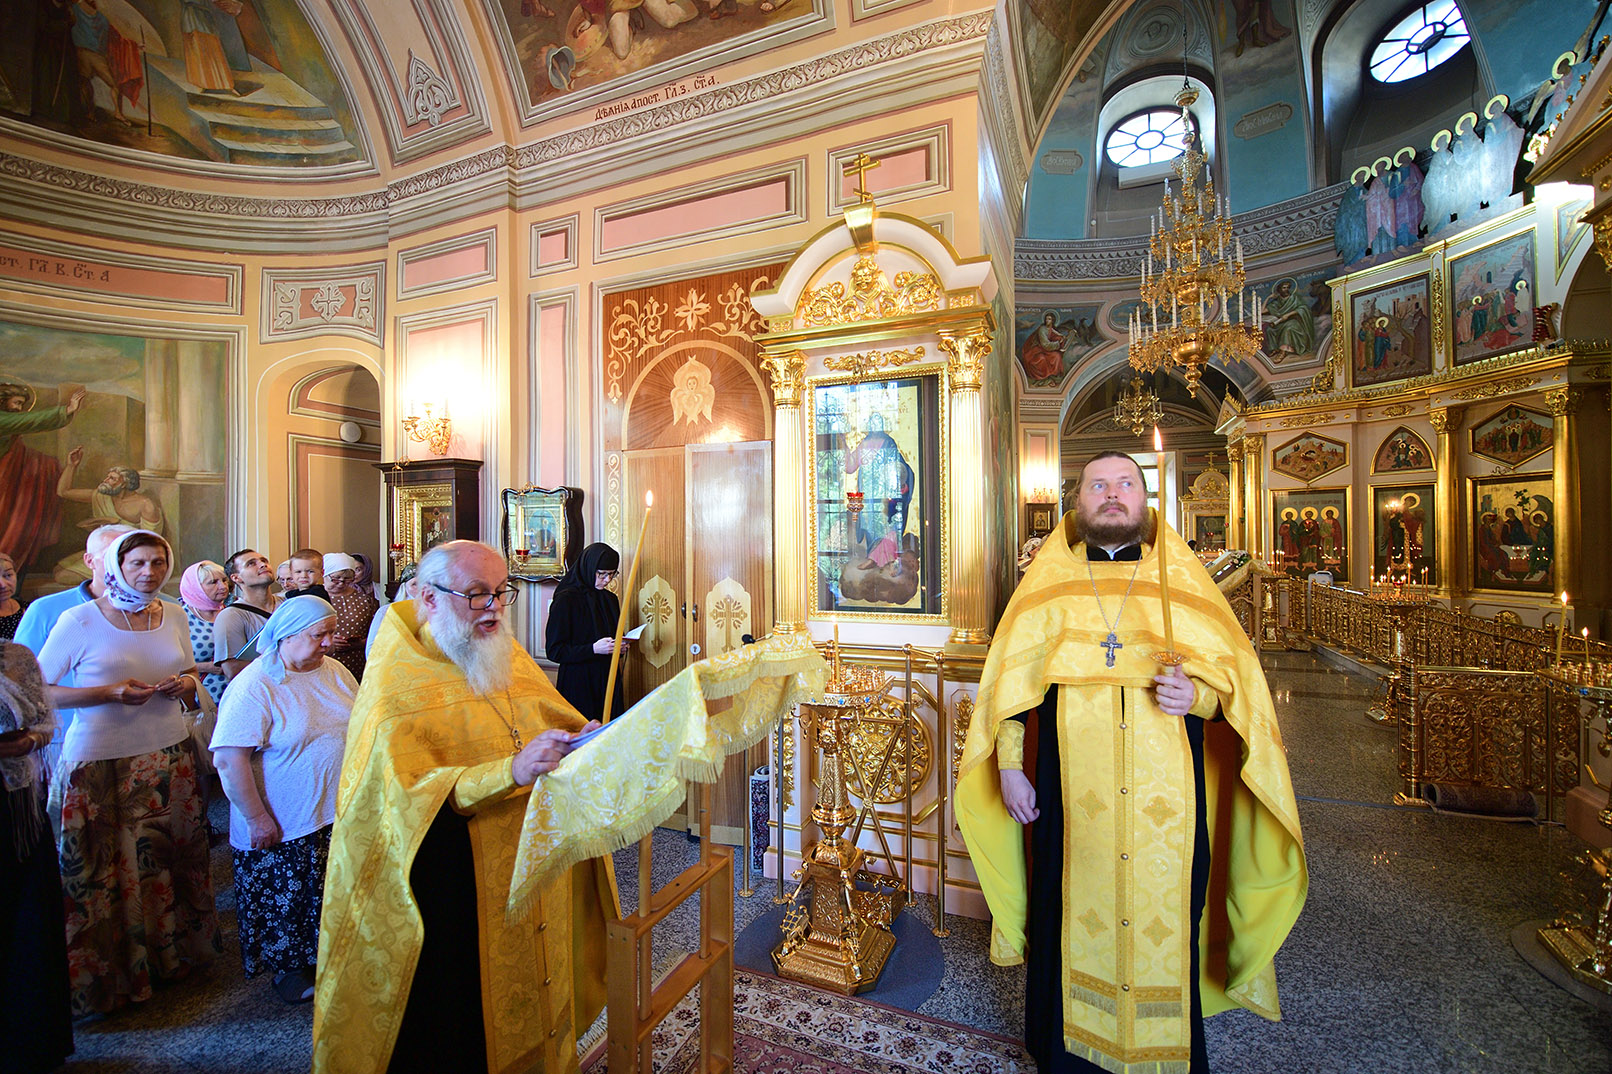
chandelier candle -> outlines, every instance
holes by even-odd
[[[617,627],[614,638],[609,676],[601,723],[608,723],[611,717],[611,709],[620,661],[622,641],[625,630],[630,596],[634,591],[643,548],[645,533],[653,502],[653,491],[645,491],[645,509],[626,586],[622,589]]]
[[[1159,570],[1165,650],[1174,659],[1175,654],[1169,585],[1167,573],[1166,536],[1165,532],[1166,524],[1161,510],[1155,510],[1155,547]],[[1158,427],[1154,428],[1154,444],[1156,453],[1162,453],[1162,440]]]

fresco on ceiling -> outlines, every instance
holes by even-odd
[[[627,79],[622,92],[632,91],[632,76],[705,51],[731,60],[733,43],[816,13],[812,0],[488,0],[488,7],[502,20],[524,76],[528,100],[533,104],[564,100],[569,94]],[[666,99],[664,88],[655,91],[656,103]]]
[[[1056,388],[1083,357],[1112,342],[1099,325],[1099,306],[1094,304],[1075,307],[1033,308],[1018,311],[1016,327],[1017,353],[1031,388]]]
[[[89,577],[83,559],[87,534],[102,523],[122,522],[159,532],[172,543],[179,568],[203,558],[221,560],[225,555],[226,376],[227,354],[223,343],[74,331],[0,321],[0,352],[7,356],[0,377],[0,550],[14,557],[21,580],[20,596],[25,600],[76,585]],[[172,386],[155,401],[147,389],[151,384]],[[188,420],[192,427],[181,437],[179,425]],[[168,588],[177,593],[177,569]]]
[[[1258,282],[1250,289],[1262,299],[1262,352],[1273,365],[1300,365],[1316,361],[1330,341],[1332,325],[1332,300],[1327,281],[1339,273],[1336,265],[1319,269],[1300,272]]]
[[[1018,26],[1021,33],[1020,49],[1023,60],[1022,66],[1031,114],[1040,117],[1053,102],[1052,97],[1056,92],[1082,38],[1101,9],[1100,5],[1081,5],[1062,0],[1020,0]],[[1099,74],[1102,62],[1094,56],[1089,56],[1075,73],[1075,82],[1085,84]]]
[[[1234,213],[1309,192],[1307,135],[1304,118],[1306,95],[1296,13],[1292,0],[1233,0],[1212,5],[1211,27],[1215,45],[1215,101],[1222,129],[1231,135],[1225,148],[1226,187]]]
[[[294,0],[0,0],[0,23],[7,30],[0,44],[0,111],[38,127],[100,143],[182,158],[276,167],[338,165],[362,158],[351,109],[321,45]]]

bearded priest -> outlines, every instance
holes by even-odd
[[[478,542],[456,541],[437,546],[421,558],[415,582],[418,598],[389,606],[351,717],[322,911],[315,1003],[313,1071],[334,1074],[378,1074],[382,1071],[573,1071],[577,1068],[576,1036],[604,1007],[605,921],[617,913],[607,857],[585,860],[545,882],[526,914],[505,913],[526,805],[532,786],[570,752],[574,735],[590,728],[515,641],[504,613],[515,597],[502,556]]]
[[[1026,964],[1026,1044],[1042,1073],[1197,1074],[1208,1071],[1203,1017],[1241,1006],[1274,1021],[1280,1017],[1273,961],[1306,899],[1307,871],[1294,796],[1269,690],[1255,651],[1223,596],[1181,538],[1150,511],[1141,466],[1122,452],[1103,452],[1082,471],[1077,507],[1049,535],[1009,603],[989,651],[960,768],[956,812],[993,918],[991,958],[1000,965]],[[1160,561],[1166,559],[1176,647],[1185,665],[1162,666],[1156,657],[1165,650]]]

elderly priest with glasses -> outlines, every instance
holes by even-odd
[[[416,599],[389,606],[351,719],[321,923],[314,1030],[315,1072],[574,1070],[576,1039],[603,1007],[604,922],[616,913],[606,859],[585,860],[544,886],[529,913],[507,918],[506,903],[530,789],[570,752],[573,735],[589,728],[513,638],[505,613],[516,597],[501,556],[478,542],[457,541],[433,547],[419,562]]]

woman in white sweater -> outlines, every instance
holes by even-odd
[[[176,979],[221,952],[208,859],[207,829],[196,755],[185,714],[196,710],[199,684],[185,617],[157,597],[172,571],[172,551],[165,540],[151,531],[135,530],[109,545],[101,569],[107,587],[101,597],[63,613],[40,651],[40,663],[53,705],[78,710],[64,744],[60,771],[51,791],[51,810],[60,820],[60,848],[73,1014],[105,1012],[151,998],[153,980]],[[77,686],[56,685],[70,678]]]

